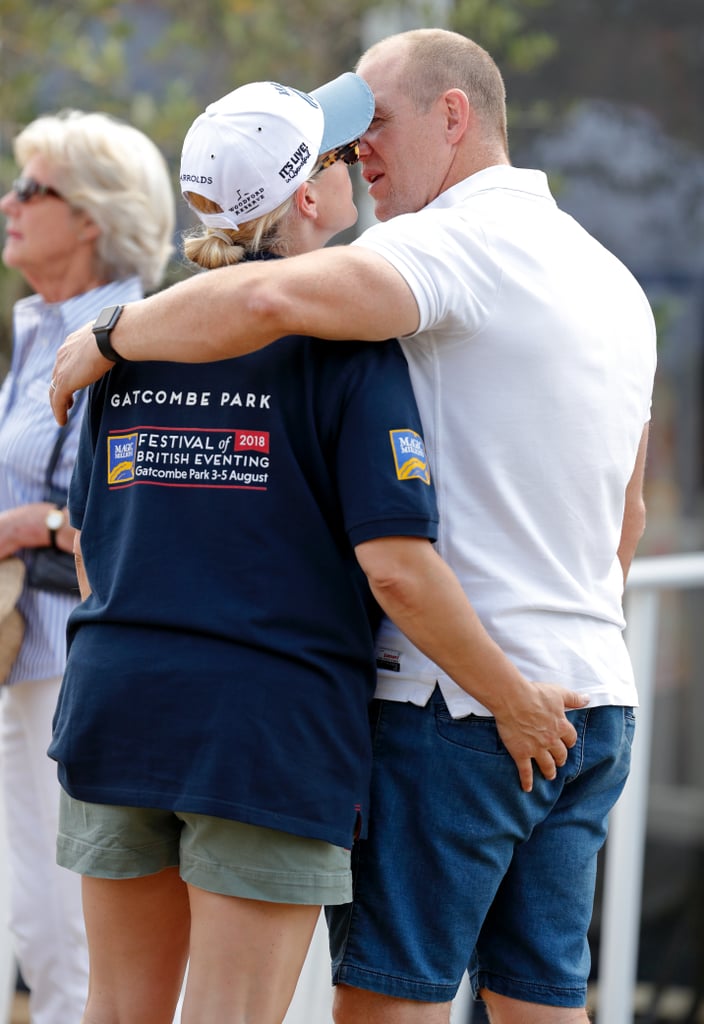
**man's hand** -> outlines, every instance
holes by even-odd
[[[98,379],[114,365],[111,361],[102,356],[97,346],[90,322],[68,336],[58,351],[51,382],[49,386],[49,396],[54,416],[60,425],[66,424],[68,411],[72,406],[74,393]]]
[[[576,742],[577,736],[575,729],[565,716],[566,710],[583,708],[588,702],[587,698],[577,693],[552,684],[533,683],[525,687],[520,701],[515,701],[501,713],[494,712],[498,730],[502,740],[517,766],[522,789],[526,792],[531,792],[533,784],[533,760],[546,779],[551,780],[556,777],[557,769],[565,764],[568,751]]]

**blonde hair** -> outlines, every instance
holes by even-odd
[[[276,209],[241,225],[238,230],[225,228],[215,229],[201,226],[184,236],[183,252],[187,259],[203,268],[210,269],[240,263],[251,253],[275,250],[285,256],[286,240],[280,233],[281,222],[295,204],[293,195]],[[183,194],[195,210],[206,214],[222,212],[222,208],[217,203],[191,190]]]
[[[499,138],[508,156],[508,141],[505,86],[500,70],[488,52],[472,40],[458,33],[442,29],[415,29],[382,39],[367,50],[358,63],[370,56],[374,56],[392,40],[404,43],[401,59],[401,66],[396,69],[404,84],[404,88],[419,112],[427,112],[439,96],[450,89],[456,88],[465,92],[471,105],[479,117],[489,138]]]
[[[108,280],[119,280],[135,274],[139,276],[146,291],[153,290],[160,283],[173,247],[175,202],[167,164],[154,143],[139,130],[104,113],[66,110],[54,115],[41,116],[27,126],[14,140],[14,153],[20,166],[36,155],[46,159],[54,171],[56,188],[71,205],[87,213],[101,231],[96,248],[100,274]]]

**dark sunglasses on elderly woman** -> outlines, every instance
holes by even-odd
[[[52,196],[61,199],[65,199],[57,190],[50,186],[42,184],[31,177],[21,177],[12,182],[12,189],[18,202],[23,203],[27,203],[35,196]]]
[[[348,165],[352,165],[358,162],[360,158],[359,138],[330,152],[321,158],[320,163],[320,170],[325,169],[337,162],[342,161]]]

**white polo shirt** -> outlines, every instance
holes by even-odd
[[[440,509],[439,551],[452,567],[489,633],[529,679],[559,683],[590,695],[594,704],[636,705],[637,697],[629,658],[623,639],[623,577],[616,553],[621,531],[626,486],[632,473],[643,428],[649,417],[656,358],[654,318],[644,293],[627,268],[554,203],[543,172],[498,165],[479,172],[450,189],[423,210],[371,227],[355,242],[385,257],[407,281],[420,309],[420,330],[403,342],[423,423]],[[393,624],[385,620],[378,639],[378,697],[425,704],[438,680],[452,715],[489,714],[410,644]]]

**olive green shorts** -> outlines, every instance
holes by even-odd
[[[142,877],[176,865],[185,883],[220,894],[280,903],[315,905],[338,905],[352,901],[350,851],[325,842],[254,825],[205,815],[144,808],[87,803],[74,799],[61,790],[57,850],[57,864],[81,874],[99,878],[118,879]]]

